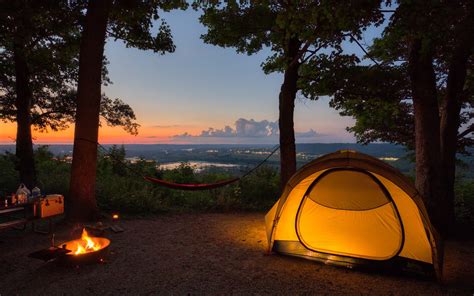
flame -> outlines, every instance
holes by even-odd
[[[95,242],[94,243],[94,238],[89,236],[84,227],[83,232],[82,230],[81,241],[77,242],[76,245],[76,250],[74,251],[74,255],[78,255],[96,251],[100,249],[101,249],[101,245]]]

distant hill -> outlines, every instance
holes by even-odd
[[[169,154],[170,152],[187,151],[200,151],[240,149],[270,149],[275,145],[232,144],[234,145],[222,144],[126,144],[125,147],[127,153],[127,157],[137,157],[154,158],[160,154]],[[352,143],[333,143],[329,144],[323,143],[312,143],[310,144],[297,144],[297,152],[318,155],[326,154],[343,149],[351,149],[377,157],[401,157],[406,154],[406,150],[403,146],[391,144],[372,144],[364,145]],[[48,145],[50,151],[57,155],[72,155],[73,145]],[[5,153],[5,151],[14,152],[16,146],[12,145],[0,145],[0,153]],[[113,145],[103,145],[107,148]]]
[[[260,162],[276,146],[272,145],[261,145],[243,144],[239,145],[217,144],[128,144],[124,146],[126,150],[126,157],[131,158],[141,158],[153,160],[163,164],[165,163],[197,161],[203,162],[235,164],[241,166],[253,166]],[[355,150],[381,159],[389,163],[405,173],[412,174],[414,167],[412,160],[411,162],[412,153],[403,146],[385,143],[364,145],[352,143],[314,143],[310,144],[297,144],[297,153],[298,167],[309,161],[322,155],[343,149]],[[459,156],[465,165],[459,167],[462,171],[463,175],[469,178],[474,178],[474,156]],[[49,150],[57,156],[72,155],[73,145],[49,145]],[[14,152],[14,145],[0,145],[0,154],[7,151]],[[275,166],[279,165],[279,155],[275,155],[268,160],[267,164]],[[107,149],[113,145],[103,145]],[[470,153],[474,155],[474,149],[470,149]]]
[[[365,145],[353,143],[332,143],[328,144],[318,143],[313,143],[311,144],[297,144],[297,151],[299,152],[315,154],[323,155],[339,150],[343,149],[354,150],[377,157],[392,157],[401,158],[407,154],[407,150],[404,146],[384,143],[378,144],[371,144]]]

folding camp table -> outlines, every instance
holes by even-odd
[[[26,203],[14,205],[11,205],[7,207],[0,207],[0,217],[7,221],[0,222],[0,230],[21,226],[25,229],[26,225],[31,219],[31,217],[28,217],[28,213],[33,213],[34,202],[30,202]]]
[[[18,228],[18,226],[24,226],[19,230],[25,230],[28,222],[31,222],[33,227],[33,231],[46,234],[51,232],[53,228],[52,218],[61,214],[64,212],[64,200],[62,195],[48,195],[48,196],[24,203],[6,206],[0,206],[0,231],[5,229],[14,228]],[[48,231],[42,231],[37,228],[36,222],[44,219],[48,219]]]

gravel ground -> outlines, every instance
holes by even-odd
[[[105,232],[112,242],[107,263],[76,267],[65,267],[28,258],[27,254],[48,246],[49,237],[31,232],[11,231],[0,233],[0,295],[67,295],[180,294],[331,294],[436,295],[440,294],[463,295],[474,295],[474,242],[448,242],[446,248],[445,285],[440,285],[429,279],[422,279],[411,276],[370,273],[329,266],[306,260],[278,255],[267,255],[263,213],[238,213],[234,214],[188,214],[157,216],[152,218],[123,220],[119,223],[126,229],[121,233]],[[57,228],[57,239],[72,239],[72,226],[62,225]]]

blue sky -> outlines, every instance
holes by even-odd
[[[162,15],[171,27],[177,51],[162,56],[149,51],[143,51],[125,47],[122,43],[109,40],[106,46],[109,74],[113,84],[105,88],[106,94],[111,97],[119,97],[132,106],[142,127],[139,135],[134,142],[163,143],[275,143],[279,140],[274,132],[262,137],[260,128],[263,121],[269,122],[267,130],[278,120],[278,94],[283,79],[281,74],[264,75],[260,65],[270,53],[268,49],[254,55],[237,54],[233,48],[222,48],[203,43],[199,36],[207,31],[198,21],[199,13],[192,10],[170,12]],[[338,112],[328,107],[328,99],[315,101],[299,98],[296,105],[295,118],[295,129],[298,133],[297,142],[355,142],[354,137],[345,131],[346,127],[352,125],[353,119],[339,116]],[[370,44],[373,37],[379,35],[382,28],[370,28],[363,37]],[[363,55],[362,51],[354,44],[346,44],[346,51]],[[237,125],[245,122],[249,132],[241,132]],[[211,131],[227,130],[228,134],[206,132]],[[249,134],[255,129],[255,135]]]

